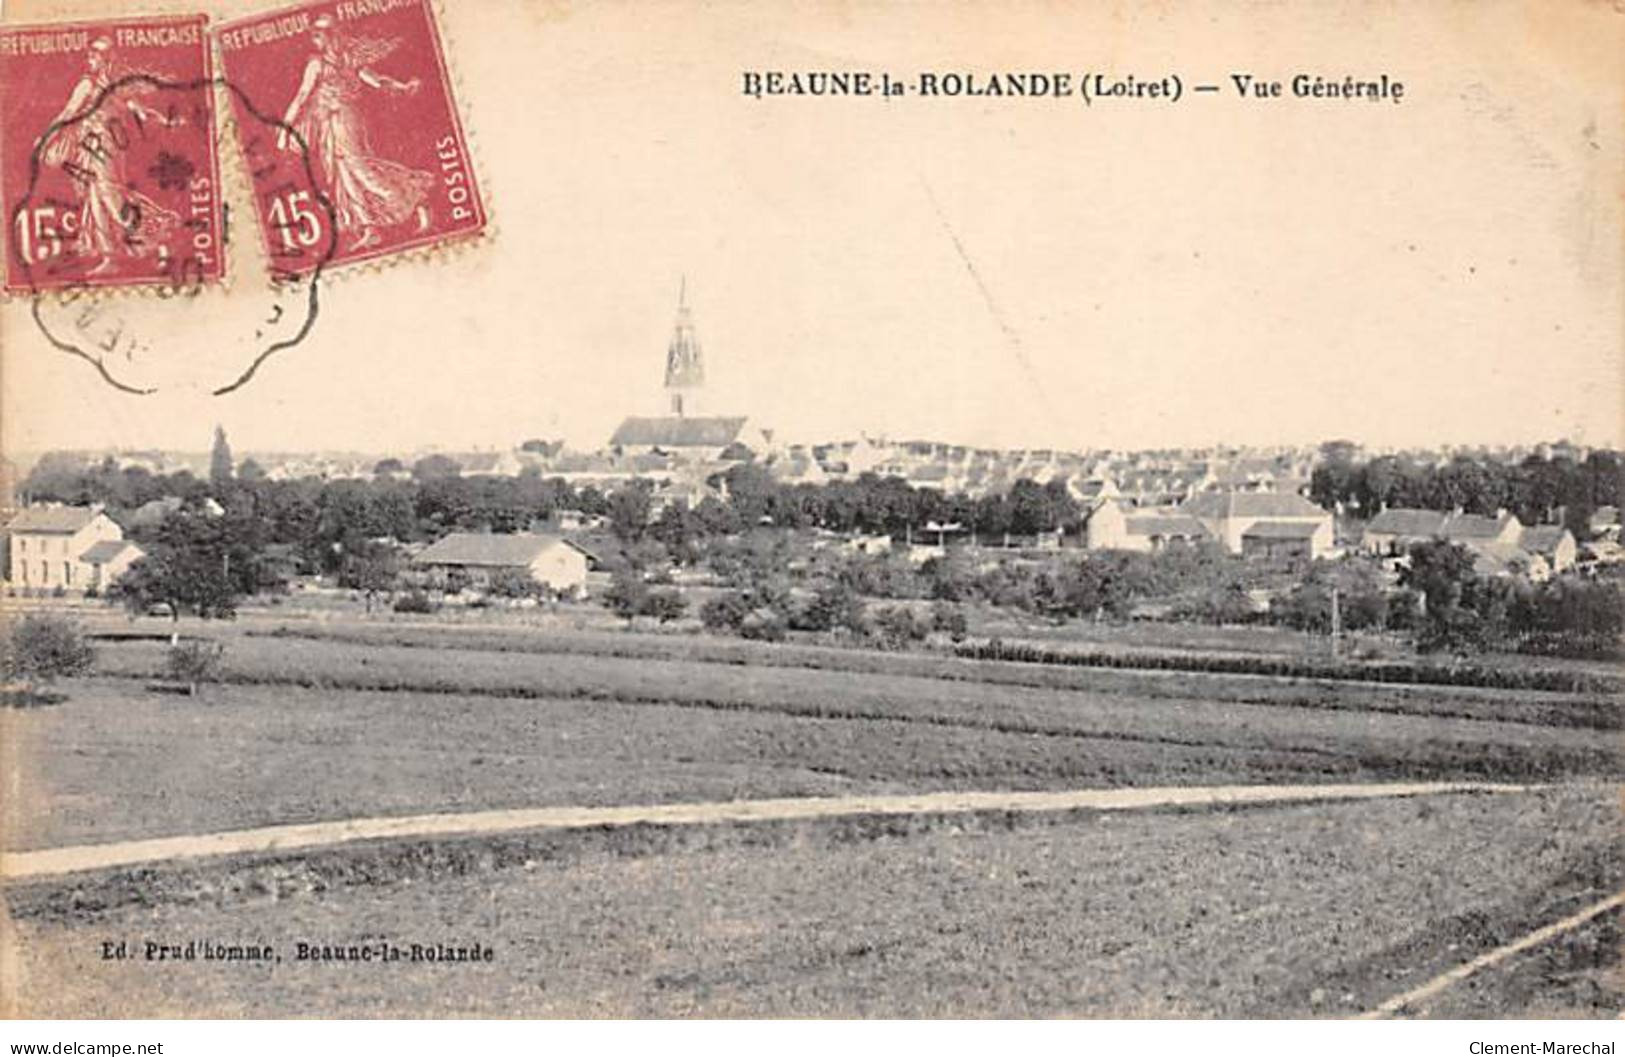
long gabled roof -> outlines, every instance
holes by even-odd
[[[1243,531],[1242,538],[1269,539],[1310,539],[1319,530],[1320,526],[1303,521],[1277,521],[1265,520],[1256,522]]]
[[[507,534],[481,533],[454,533],[444,537],[418,554],[413,560],[419,565],[457,565],[487,567],[527,567],[551,547],[563,545],[586,552],[565,538],[554,535],[529,533]]]
[[[1154,536],[1173,537],[1201,537],[1210,535],[1207,530],[1195,517],[1177,515],[1146,515],[1125,518],[1125,533],[1133,535],[1150,537]]]
[[[1547,555],[1553,554],[1564,537],[1569,534],[1567,528],[1561,525],[1538,525],[1525,527],[1518,540],[1518,546],[1527,551]]]
[[[662,417],[630,417],[624,420],[610,439],[611,446],[625,446],[630,445],[678,448],[685,447],[724,447],[738,440],[747,420],[743,417],[703,417],[666,416]]]
[[[13,533],[22,532],[72,535],[92,522],[102,511],[96,508],[64,506],[37,506],[24,508],[6,525],[6,530]]]
[[[1444,529],[1445,538],[1452,540],[1492,540],[1499,536],[1511,520],[1515,520],[1509,514],[1494,518],[1470,514],[1453,514],[1447,519]]]
[[[1393,508],[1379,512],[1366,526],[1366,533],[1389,534],[1406,537],[1429,537],[1442,535],[1448,516],[1442,513],[1429,510],[1402,508]]]
[[[1242,517],[1265,518],[1321,518],[1329,516],[1328,512],[1299,495],[1267,492],[1205,492],[1192,497],[1180,506],[1179,512],[1197,517],[1223,519]]]

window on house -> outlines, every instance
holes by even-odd
[[[18,538],[18,546],[19,552],[27,551],[26,545],[27,541],[26,538]]]
[[[73,574],[71,562],[63,561],[63,578],[65,583],[71,585],[73,581]]]

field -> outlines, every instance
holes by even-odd
[[[102,642],[96,675],[64,684],[65,702],[3,714],[20,785],[3,807],[9,851],[312,821],[544,805],[637,804],[875,793],[1468,779],[1553,785],[1545,791],[1209,811],[965,815],[610,830],[424,842],[379,842],[295,855],[199,860],[12,886],[7,895],[27,952],[22,1005],[50,1016],[85,1009],[114,972],[131,1010],[268,1015],[309,1005],[325,1014],[626,1015],[1346,1015],[1618,889],[1625,875],[1618,837],[1621,724],[1617,700],[1585,695],[1074,668],[612,631],[248,620],[215,633],[228,645],[222,680],[192,699],[163,682],[161,642]],[[1616,914],[1449,997],[1456,1015],[1607,1015],[1620,1009]],[[492,965],[357,967],[294,963],[294,943],[482,936],[501,951]],[[290,961],[281,967],[101,963],[99,943],[114,936],[268,937]]]

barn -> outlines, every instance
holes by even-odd
[[[498,574],[519,572],[563,595],[581,595],[585,590],[589,555],[585,550],[562,536],[534,533],[501,534],[485,533],[452,533],[420,552],[413,560],[414,565],[429,572],[449,575],[456,571],[467,577],[472,585],[488,584]]]

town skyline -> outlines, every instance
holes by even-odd
[[[491,448],[540,435],[591,450],[627,415],[663,413],[660,372],[682,275],[708,361],[711,408],[750,416],[788,440],[817,441],[867,432],[1001,448],[1128,449],[1313,443],[1342,436],[1378,447],[1530,443],[1562,437],[1593,445],[1625,445],[1620,201],[1604,189],[1621,160],[1610,114],[1587,79],[1612,66],[1513,64],[1463,48],[1450,23],[1424,13],[1343,27],[1337,55],[1426,54],[1440,57],[1427,77],[1412,74],[1403,106],[1068,108],[1049,101],[897,106],[761,100],[738,95],[738,69],[770,53],[814,66],[864,52],[839,24],[811,19],[789,37],[747,24],[699,35],[673,11],[647,17],[672,43],[657,56],[601,55],[591,43],[623,29],[624,13],[597,10],[545,28],[520,9],[473,7],[452,17],[468,55],[462,76],[496,228],[490,238],[410,267],[385,267],[324,278],[319,315],[305,340],[268,360],[250,384],[224,398],[206,396],[211,376],[151,397],[107,389],[85,364],[52,350],[20,300],[0,307],[6,373],[0,449],[23,452],[73,447],[193,447],[219,421],[244,449]],[[1300,26],[1296,14],[1215,13],[1226,62],[1268,64],[1267,41]],[[209,361],[209,339],[180,303],[155,309],[141,333],[176,364]],[[899,66],[986,63],[913,38],[902,15],[874,13],[865,25]],[[1117,47],[1122,67],[1159,66],[1192,47],[1173,26],[1143,15]],[[577,142],[587,130],[565,87],[595,84],[590,156],[564,151],[540,167],[536,144]],[[1545,115],[1538,127],[1507,117],[1511,97]]]

